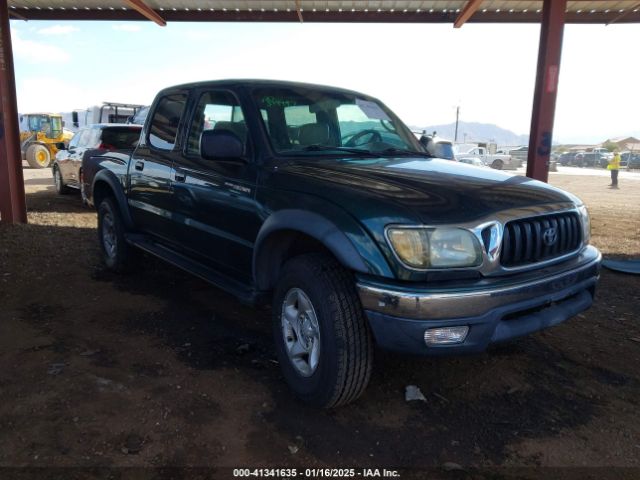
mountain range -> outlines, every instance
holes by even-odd
[[[495,143],[499,146],[511,146],[528,145],[529,135],[519,135],[509,130],[497,126],[497,125],[474,122],[466,122],[460,121],[458,125],[458,134],[457,143],[466,143],[489,142]],[[437,135],[453,141],[455,134],[455,123],[419,127],[411,126],[412,131],[425,131],[428,133],[437,132]]]

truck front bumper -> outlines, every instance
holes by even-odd
[[[501,279],[453,289],[433,288],[416,289],[402,285],[387,285],[371,279],[359,278],[357,285],[359,295],[377,344],[383,348],[408,353],[432,355],[471,353],[484,351],[489,345],[532,333],[558,324],[578,314],[591,306],[600,269],[601,255],[595,247],[586,247],[578,257],[560,266],[506,279]],[[437,344],[426,344],[425,332],[431,329],[468,326],[468,333],[461,343]]]

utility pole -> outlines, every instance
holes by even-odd
[[[454,142],[457,142],[458,137],[458,133],[459,115],[460,107],[458,106],[457,105],[456,112],[455,133],[454,136]]]

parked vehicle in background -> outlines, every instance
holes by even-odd
[[[623,165],[630,169],[636,169],[640,168],[640,152],[636,153],[627,151],[621,153],[621,165]]]
[[[86,197],[83,179],[87,162],[106,153],[122,152],[130,154],[137,144],[140,136],[141,126],[137,125],[113,124],[97,124],[81,128],[73,137],[67,147],[63,144],[59,145],[59,150],[52,165],[52,171],[56,190],[58,194],[67,194],[73,189],[80,190],[83,202],[86,202]]]
[[[136,148],[129,157],[109,153],[99,158],[87,193],[98,212],[98,238],[105,265],[116,272],[136,268],[134,256],[141,249],[196,275],[250,303],[271,304],[274,345],[283,376],[296,395],[311,405],[328,408],[352,402],[364,392],[373,369],[373,346],[414,354],[440,355],[482,352],[490,345],[556,325],[588,308],[592,302],[602,256],[589,242],[589,218],[585,205],[573,195],[539,181],[433,158],[395,114],[377,99],[352,91],[316,85],[274,81],[228,80],[175,86],[159,92],[152,106]]]
[[[592,150],[592,151],[599,154],[603,157],[608,160],[612,159],[614,155],[613,152],[612,152],[607,149],[603,147],[597,147]]]
[[[106,123],[111,124],[121,124],[128,123],[130,118],[134,117],[142,109],[146,107],[144,105],[112,102],[103,102],[103,105],[92,106],[83,110],[77,110],[62,114],[68,126],[75,130],[89,125]]]
[[[513,149],[509,149],[507,153],[514,159],[520,160],[522,162],[526,162],[528,158],[528,146],[520,146],[520,147]]]
[[[579,167],[583,167],[585,166],[584,162],[584,158],[585,152],[583,151],[579,151],[574,153],[574,158],[573,156],[572,164]]]
[[[65,123],[60,114],[44,113],[32,113],[19,115],[21,154],[23,159],[27,161],[30,167],[35,168],[46,168],[50,166],[52,160],[58,152],[58,145],[68,143],[74,134],[64,128]]]
[[[455,145],[454,150],[456,159],[460,161],[464,159],[475,158],[481,160],[486,165],[498,170],[509,169],[518,169],[521,165],[521,160],[513,159],[511,155],[499,154],[489,154],[487,148],[482,146]]]
[[[599,152],[592,151],[590,152],[585,152],[582,157],[582,166],[587,167],[606,167],[608,164],[608,157],[603,154]]]
[[[561,153],[558,159],[558,161],[561,165],[566,166],[571,165],[574,157],[576,153],[570,152],[565,152]]]

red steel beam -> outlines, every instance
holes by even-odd
[[[12,10],[9,10],[9,14],[12,18],[25,21],[28,21],[28,19]]]
[[[166,21],[154,10],[150,7],[142,0],[125,0],[125,3],[138,12],[146,18],[154,22],[160,26],[166,26]]]
[[[528,177],[546,182],[548,179],[549,161],[552,145],[552,138],[561,56],[563,35],[567,0],[544,0],[543,7],[536,80],[531,125],[528,154],[527,171]]]
[[[480,6],[483,0],[468,0],[460,13],[454,22],[454,28],[459,28],[468,20],[473,16]]]
[[[19,136],[19,129],[13,57],[12,50],[8,4],[7,0],[0,0],[0,105],[1,109],[0,118],[0,222],[8,224],[23,223],[27,221],[25,196]]]
[[[346,11],[314,12],[304,9],[304,23],[453,23],[457,16],[452,9],[445,12],[440,10],[407,11],[382,12]],[[300,22],[295,8],[288,12],[281,10],[277,12],[265,10],[265,12],[243,10],[239,11],[205,10],[165,10],[161,12],[163,20],[167,22]],[[63,20],[94,21],[98,20],[129,21],[141,20],[140,14],[132,9],[123,10],[71,9],[38,10],[19,7],[11,10],[29,20]],[[541,12],[534,10],[508,12],[491,10],[477,12],[466,23],[533,23],[538,24],[541,20]],[[565,23],[580,24],[605,24],[615,19],[620,13],[598,11],[593,13],[587,12],[566,12]],[[640,23],[640,8],[637,12],[631,12],[616,21],[616,23]]]
[[[637,11],[640,7],[640,2],[632,6],[611,20],[606,23],[606,25],[609,25],[615,23],[632,14],[632,13],[636,13]]]

